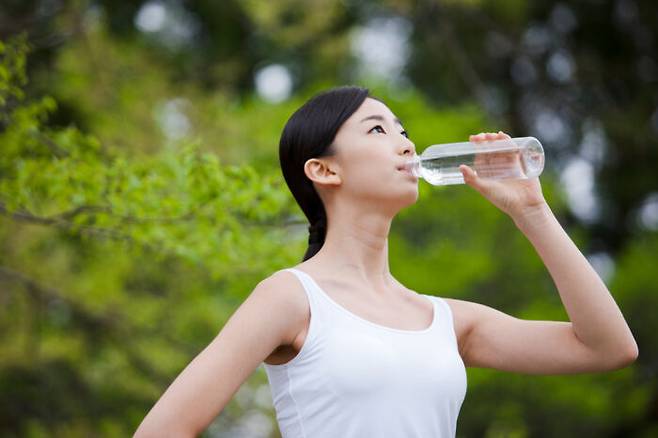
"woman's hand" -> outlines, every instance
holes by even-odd
[[[528,179],[491,179],[481,170],[479,176],[471,167],[461,164],[459,168],[464,178],[465,183],[475,189],[498,208],[516,220],[546,206],[538,176]],[[521,171],[520,155],[518,153],[510,157],[509,152],[499,153],[477,154],[474,163],[474,167],[484,169],[481,165],[502,164],[516,163],[517,169]],[[500,131],[496,133],[482,133],[470,136],[469,140],[477,144],[482,142],[505,139],[511,139],[509,135]]]

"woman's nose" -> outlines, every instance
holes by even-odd
[[[403,154],[407,154],[414,155],[415,153],[415,147],[413,143],[409,142],[407,144],[403,146]]]

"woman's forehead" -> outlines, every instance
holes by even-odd
[[[362,104],[354,114],[350,118],[353,123],[357,125],[372,117],[374,120],[381,120],[382,117],[387,121],[398,123],[401,123],[392,112],[384,103],[372,98],[366,98]],[[380,116],[376,118],[372,116]]]

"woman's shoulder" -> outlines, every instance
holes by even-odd
[[[469,320],[475,316],[474,307],[477,304],[473,302],[465,300],[447,297],[440,297],[449,307],[455,319],[465,320]]]
[[[286,294],[294,296],[300,295],[294,291],[297,289],[301,290],[301,284],[294,273],[288,270],[290,268],[282,268],[273,272],[268,276],[262,279],[259,284],[260,284],[272,290],[273,294]],[[293,291],[292,295],[289,291]]]
[[[279,300],[284,300],[293,307],[293,311],[298,315],[298,319],[305,319],[310,312],[310,306],[304,284],[301,278],[294,272],[289,269],[305,272],[308,275],[310,275],[303,264],[299,264],[288,268],[282,268],[273,272],[261,281],[271,292],[272,298]]]
[[[289,321],[293,328],[294,333],[299,333],[302,329],[310,313],[310,307],[303,286],[292,272],[282,269],[274,272],[262,280],[257,287],[265,291],[267,299],[271,301],[271,309],[276,309],[277,316],[281,317]]]

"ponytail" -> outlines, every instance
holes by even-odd
[[[308,248],[304,256],[303,261],[304,261],[316,254],[320,250],[324,243],[326,236],[327,227],[327,223],[326,216],[324,212],[324,207],[321,207],[323,212],[321,217],[316,220],[313,224],[308,227],[309,231]]]

